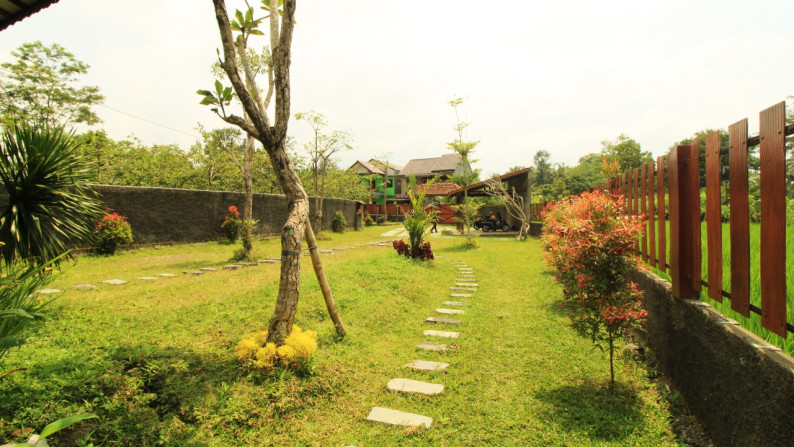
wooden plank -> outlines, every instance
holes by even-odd
[[[662,272],[667,272],[667,256],[666,233],[666,214],[665,195],[666,191],[665,184],[665,175],[666,167],[669,162],[663,155],[657,158],[657,218],[659,246],[658,251],[658,267]]]
[[[729,127],[730,144],[729,149],[729,178],[730,216],[731,308],[746,317],[750,316],[750,252],[749,229],[749,206],[747,149],[748,125],[748,120],[744,119],[734,124]]]
[[[624,198],[624,215],[628,216],[629,212],[629,203],[628,176],[628,172],[624,172],[622,176],[621,193]]]
[[[785,244],[786,240],[785,215],[785,103],[782,102],[760,113],[760,174],[761,196],[761,245],[760,251],[761,263],[760,273],[761,279],[761,301],[762,325],[779,336],[786,337],[786,271]]]
[[[701,289],[702,273],[702,255],[701,220],[700,191],[699,144],[696,139],[691,145],[686,179],[688,207],[691,207],[691,212],[687,214],[687,221],[684,223],[689,226],[689,230],[692,234],[692,261],[690,269],[692,280],[692,286],[698,293],[698,300]]]
[[[657,267],[656,248],[656,244],[655,211],[654,176],[654,163],[652,160],[648,165],[647,171],[648,197],[648,219],[649,241],[649,262],[652,267]]]
[[[648,262],[648,182],[648,165],[642,165],[639,170],[640,174],[640,215],[642,219],[642,239],[640,244],[640,248],[642,252],[642,257],[643,261]]]
[[[708,297],[722,303],[722,231],[720,185],[720,132],[715,132],[706,137],[705,163],[706,169],[706,201],[708,276]]]
[[[672,281],[672,287],[674,296],[680,299],[699,299],[700,279],[699,275],[695,278],[693,274],[695,270],[694,264],[700,262],[700,257],[694,253],[700,250],[699,231],[695,232],[693,222],[700,226],[699,211],[699,186],[697,182],[699,168],[697,162],[697,144],[678,146],[670,150],[668,161],[669,165],[668,170],[670,219],[670,274]],[[693,177],[696,184],[692,187]]]
[[[640,201],[639,192],[639,172],[638,168],[631,169],[632,183],[632,214],[634,219],[639,219],[639,199]],[[640,237],[638,236],[635,241],[635,247],[634,251],[636,256],[641,256]]]

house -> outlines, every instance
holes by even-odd
[[[384,162],[374,159],[367,161],[357,161],[347,170],[358,174],[361,178],[362,183],[369,187],[370,195],[369,203],[384,204],[383,197],[383,186],[384,178],[387,178],[386,193],[386,197],[387,201],[394,201],[397,195],[401,193],[401,185],[397,180],[397,173],[404,167],[392,163]]]
[[[439,177],[438,183],[442,183],[449,182],[453,176],[458,176],[467,174],[471,172],[471,168],[467,163],[463,163],[460,155],[456,153],[446,154],[436,158],[414,159],[410,160],[400,171],[398,175],[400,181],[404,181],[407,183],[409,177],[412,176],[416,178],[417,184],[422,184],[437,176]]]

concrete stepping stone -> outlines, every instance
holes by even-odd
[[[419,360],[413,360],[404,366],[414,370],[429,371],[437,371],[445,369],[450,365],[444,362],[439,362]]]
[[[263,260],[259,260],[259,263],[262,264],[272,264],[277,262],[276,260],[270,259],[267,259]]]
[[[437,395],[442,393],[444,389],[444,385],[440,384],[436,384],[414,380],[401,378],[397,378],[389,381],[387,385],[387,389],[398,392],[412,393],[416,393],[428,395]]]
[[[161,273],[156,276],[163,277],[173,277],[177,276],[177,275],[170,273]]]
[[[63,292],[59,289],[41,289],[36,293],[46,295],[53,294],[57,294]]]
[[[259,262],[243,262],[239,264],[245,267],[252,267],[260,265],[257,263]],[[309,253],[305,254],[308,255],[308,254]]]
[[[479,286],[478,283],[471,282],[465,283],[467,282],[462,282],[460,283],[456,283],[456,286],[461,287],[473,287],[475,288]]]
[[[467,277],[463,278],[456,278],[456,281],[462,283],[474,282],[478,281],[474,278],[470,277]]]
[[[185,271],[182,273],[187,274],[191,274],[197,276],[202,275],[207,272],[205,272],[200,270],[196,270],[192,271]]]
[[[457,298],[471,298],[472,296],[471,294],[455,293],[451,294],[450,293],[450,297]]]
[[[458,314],[458,315],[466,313],[464,312],[466,311],[459,309],[458,309],[436,308],[435,311],[440,314],[453,315]]]
[[[434,323],[447,324],[461,324],[462,320],[450,318],[440,317],[428,317],[427,319],[426,317],[426,322]]]
[[[464,273],[472,273],[473,275],[473,269],[471,268],[466,268],[460,267],[462,268],[458,268],[458,271]]]
[[[73,289],[83,291],[97,290],[98,288],[99,287],[89,284],[83,284],[79,285],[73,286]]]
[[[219,270],[217,268],[209,267],[203,267],[205,268],[200,268],[199,270],[207,272],[214,272]]]
[[[449,288],[451,291],[468,292],[476,292],[477,290],[476,288],[460,287],[451,287]]]
[[[138,280],[151,281],[155,281],[159,279],[160,278],[155,277],[147,276],[143,277],[139,277],[137,278]]]
[[[417,348],[422,350],[429,351],[440,352],[444,352],[449,349],[448,345],[431,342],[424,341],[417,344]]]
[[[112,279],[108,280],[105,280],[101,282],[103,283],[113,285],[120,285],[125,284],[128,282],[127,281],[119,279]]]
[[[241,266],[241,265],[234,264],[232,265],[225,265],[223,268],[223,269],[228,270],[236,270],[242,267]]]
[[[434,336],[444,338],[459,338],[460,334],[459,332],[444,331],[430,330],[423,330],[423,334],[427,336]]]
[[[449,306],[469,306],[469,303],[464,302],[460,301],[444,301],[442,304]]]
[[[429,417],[421,415],[399,411],[382,407],[373,407],[366,419],[368,421],[388,424],[392,425],[407,426],[411,427],[420,426],[424,426],[429,429],[432,425],[433,419]]]

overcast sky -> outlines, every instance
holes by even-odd
[[[464,138],[481,141],[474,155],[484,173],[501,173],[513,165],[530,165],[537,149],[549,150],[553,163],[575,164],[582,155],[600,150],[600,141],[625,133],[659,156],[674,142],[705,128],[723,128],[740,119],[749,117],[751,134],[757,133],[758,112],[794,94],[794,21],[794,1],[542,1],[445,1],[403,2],[372,0],[298,0],[292,59],[292,113],[316,109],[328,118],[331,128],[350,131],[355,137],[354,150],[339,157],[343,165],[387,154],[394,163],[448,154],[446,143],[454,138],[455,114],[447,102],[456,95],[466,98],[461,115],[470,124]],[[84,82],[101,87],[106,107],[95,107],[109,135],[118,140],[133,134],[147,144],[177,144],[186,151],[196,140],[196,124],[212,128],[225,124],[199,103],[195,90],[212,86],[210,68],[220,43],[211,0],[64,0],[0,33],[0,60],[11,60],[9,53],[22,43],[39,39],[47,45],[57,42],[91,66]],[[302,143],[309,138],[309,127],[292,119],[289,132]],[[243,2],[228,0],[230,11]]]

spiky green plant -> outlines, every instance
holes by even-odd
[[[422,245],[424,237],[428,226],[436,212],[427,212],[424,207],[427,193],[429,186],[433,184],[436,180],[435,178],[425,183],[423,188],[418,188],[415,177],[409,177],[410,188],[408,194],[412,207],[411,212],[405,215],[404,226],[409,236],[411,250],[418,250]]]
[[[62,128],[23,123],[7,129],[3,134],[0,150],[0,180],[7,196],[0,200],[0,241],[4,243],[2,249],[2,259],[7,265],[17,259],[23,259],[38,264],[44,264],[51,260],[62,260],[61,255],[67,252],[67,244],[88,241],[92,236],[92,224],[102,213],[102,207],[87,184],[92,177],[87,161],[77,150],[81,144]]]

